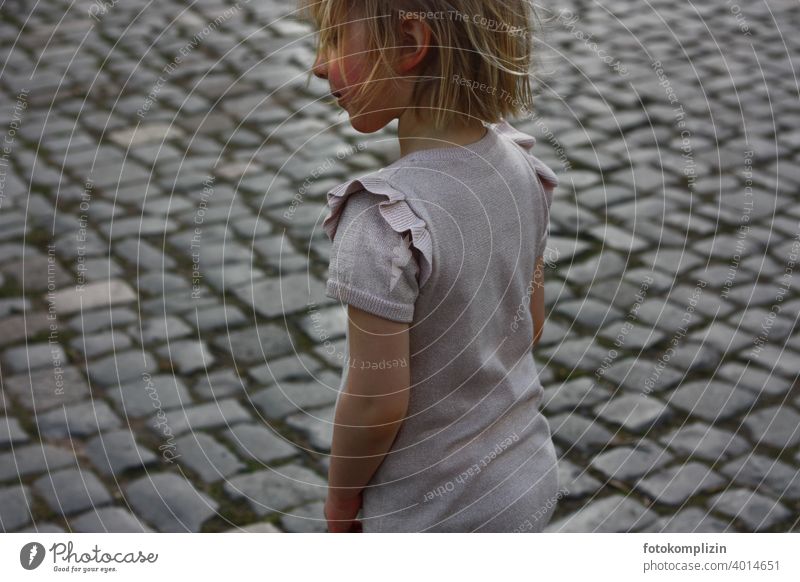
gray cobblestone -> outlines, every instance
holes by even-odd
[[[41,435],[48,438],[87,437],[103,430],[117,428],[120,424],[120,419],[104,401],[91,401],[67,407],[55,409],[43,414],[38,417],[38,425]]]
[[[199,532],[202,523],[215,514],[219,504],[203,493],[198,491],[185,479],[177,475],[164,473],[145,476],[131,483],[126,490],[126,497],[137,514],[161,532]]]
[[[0,487],[0,530],[4,533],[14,531],[31,522],[31,514],[30,505],[32,497],[30,490],[27,486],[17,486],[8,487]]]
[[[697,381],[685,383],[671,394],[668,404],[689,414],[711,422],[721,421],[735,416],[750,408],[757,398],[751,393],[734,387],[730,384],[712,380],[710,381]]]
[[[667,468],[642,479],[637,483],[636,487],[653,499],[669,505],[681,505],[692,496],[702,492],[708,492],[720,488],[725,484],[725,480],[704,465],[696,462],[690,462],[678,466]]]
[[[620,495],[615,495],[610,497],[603,498],[583,507],[569,516],[551,523],[544,529],[545,533],[576,533],[580,532],[603,533],[643,531],[649,531],[649,526],[653,524],[657,518],[656,514],[631,497],[624,497]]]
[[[155,454],[137,444],[134,436],[130,430],[120,430],[100,434],[89,441],[86,447],[86,453],[96,468],[103,473],[109,475],[119,475],[127,470],[154,463],[157,459]]]
[[[727,490],[717,495],[712,498],[711,509],[719,511],[744,522],[749,531],[757,532],[770,528],[778,522],[792,517],[792,512],[780,503],[761,494],[743,489]]]
[[[694,507],[690,507],[677,513],[669,518],[662,518],[657,527],[653,527],[651,531],[656,531],[662,533],[722,533],[730,530],[730,524],[711,515],[707,511]]]
[[[72,519],[70,523],[73,531],[81,533],[143,533],[153,531],[145,525],[134,515],[121,507],[105,507],[103,508],[95,508]]]
[[[237,499],[244,499],[248,504],[258,515],[262,516],[279,511],[283,511],[307,502],[323,500],[327,492],[325,483],[319,476],[307,469],[296,465],[286,465],[271,470],[248,474],[230,479],[225,485],[225,490],[228,495]]]
[[[77,469],[65,469],[60,471],[44,475],[36,480],[33,485],[34,490],[45,499],[48,505],[54,512],[64,515],[68,515],[110,503],[112,499],[106,488],[91,472]]]
[[[176,440],[176,456],[180,458],[179,462],[196,473],[206,482],[211,483],[232,475],[244,469],[245,465],[239,461],[233,453],[209,435],[201,432],[194,432]]]
[[[246,424],[242,424],[233,427],[225,432],[226,437],[239,452],[242,459],[246,461],[253,460],[266,464],[296,456],[300,451],[274,431],[264,427]]]

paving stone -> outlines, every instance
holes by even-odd
[[[132,343],[130,337],[119,331],[108,331],[90,335],[77,337],[70,341],[70,346],[75,350],[84,354],[86,358],[94,358],[112,351],[116,352],[130,347]]]
[[[605,303],[589,298],[563,302],[558,304],[558,312],[569,318],[576,323],[583,325],[592,329],[598,329],[607,321],[615,321],[621,319],[623,316],[622,312]]]
[[[252,421],[249,412],[234,399],[224,399],[216,402],[178,409],[170,412],[169,419],[172,431],[176,435],[190,430],[194,431],[228,427],[241,422]],[[157,418],[148,423],[157,430]]]
[[[771,396],[783,395],[787,393],[792,386],[792,382],[777,374],[775,374],[770,371],[765,371],[753,365],[736,362],[722,364],[716,377],[723,377],[729,380],[737,387],[741,387],[752,391],[758,394],[763,394]]]
[[[117,388],[109,388],[108,393],[109,397],[113,400],[122,416],[136,418],[151,415],[159,409],[167,410],[191,405],[192,400],[181,378],[168,374],[158,374],[153,376],[147,375],[123,384]]]
[[[658,523],[650,528],[650,531],[657,533],[723,533],[727,531],[731,531],[731,525],[711,515],[706,511],[695,507],[691,507],[678,512],[672,516],[666,518],[662,518]]]
[[[218,508],[217,502],[195,489],[189,481],[175,474],[149,474],[129,484],[126,489],[126,498],[138,516],[154,526],[159,532],[198,532],[204,522],[215,515]]]
[[[0,482],[14,480],[34,474],[60,469],[77,463],[74,453],[70,450],[56,447],[48,444],[36,443],[15,448],[13,451],[0,454]]]
[[[321,365],[310,354],[300,352],[276,359],[271,359],[263,365],[255,366],[248,370],[248,375],[256,382],[261,385],[268,385],[286,381],[305,381],[314,380],[319,382],[324,386],[339,386],[340,374],[335,373],[321,369]]]
[[[777,317],[774,317],[769,309],[753,307],[740,312],[741,322],[741,327],[750,332],[751,342],[753,335],[757,336],[769,329],[769,337],[774,340],[785,340],[797,328],[793,317],[778,312]],[[739,317],[734,317],[732,322],[735,326]]]
[[[552,431],[552,435],[555,440],[561,441],[564,445],[581,452],[597,451],[610,443],[614,435],[596,421],[591,421],[574,413],[555,415],[548,420]]]
[[[325,296],[324,285],[316,279],[305,274],[295,274],[268,279],[251,284],[246,284],[234,290],[235,295],[242,301],[253,308],[256,312],[265,317],[270,318],[308,310],[309,306],[315,304],[328,304],[332,301]]]
[[[581,377],[544,390],[543,405],[548,414],[574,410],[579,407],[590,407],[600,402],[608,400],[611,396],[611,391],[604,387],[595,383],[591,377]]]
[[[25,312],[31,312],[31,303],[26,297],[17,297],[15,298],[6,298],[0,299],[0,318],[4,318],[10,315]],[[0,288],[4,285],[3,275],[0,273]]]
[[[73,283],[73,277],[59,263],[56,257],[51,258],[47,255],[31,255],[18,260],[5,263],[2,268],[4,273],[15,280],[20,288],[23,288],[23,281],[25,294],[40,291],[46,291],[51,283],[57,289]]]
[[[199,475],[204,482],[211,483],[230,476],[245,469],[245,465],[239,461],[233,453],[209,435],[201,432],[194,432],[176,440],[176,458],[180,459],[180,463]]]
[[[800,443],[800,414],[785,406],[775,406],[756,411],[748,415],[744,423],[756,443],[763,443],[782,450],[793,447]]]
[[[702,344],[687,340],[675,347],[673,351],[669,353],[669,365],[688,374],[704,371],[714,372],[722,357],[722,353],[718,351],[709,343]]]
[[[233,528],[227,531],[226,533],[284,533],[274,525],[268,522],[263,523],[259,523],[251,524],[246,526]]]
[[[643,433],[648,431],[656,425],[667,421],[671,415],[670,410],[661,402],[652,396],[634,395],[630,394],[617,397],[604,404],[596,406],[595,412],[599,417],[606,421],[620,426],[631,432]]]
[[[657,515],[630,496],[614,495],[596,501],[583,507],[570,515],[557,521],[548,524],[544,531],[548,533],[613,533],[649,531],[649,527],[656,521]]]
[[[120,424],[120,420],[107,404],[103,401],[96,400],[82,403],[59,409],[52,410],[39,416],[37,422],[40,434],[46,438],[86,437],[101,431],[117,428]]]
[[[286,514],[281,517],[281,523],[287,532],[298,533],[327,533],[327,521],[324,515],[324,503],[317,502],[291,510],[290,514]]]
[[[195,320],[197,311],[218,306],[219,302],[218,298],[210,294],[206,288],[201,286],[195,295],[193,291],[181,291],[158,296],[147,300],[140,303],[141,313],[149,317],[163,317],[167,315],[180,315],[189,321]]]
[[[248,287],[266,279],[267,276],[264,271],[253,267],[249,262],[244,262],[240,263],[223,263],[205,267],[203,273],[207,283],[219,292],[234,290],[238,287]]]
[[[760,491],[769,491],[781,499],[800,500],[800,473],[794,468],[776,459],[772,459],[760,454],[751,453],[740,457],[727,463],[721,468],[720,472],[739,485],[745,485]]]
[[[307,411],[334,404],[338,394],[338,386],[327,386],[319,382],[305,382],[301,383],[283,382],[278,385],[263,390],[253,395],[251,401],[266,418],[279,419],[300,411]]]
[[[751,333],[743,329],[737,329],[723,322],[714,322],[709,324],[706,328],[699,330],[689,335],[689,338],[696,343],[703,342],[707,342],[713,346],[719,353],[735,353],[747,346],[752,345],[753,337]]]
[[[104,474],[118,476],[130,469],[138,468],[156,462],[158,458],[155,454],[137,444],[133,433],[129,429],[103,433],[90,440],[86,446],[86,453],[94,465]]]
[[[588,231],[603,243],[604,247],[608,247],[612,249],[627,253],[643,250],[649,247],[649,243],[643,240],[627,231],[613,225],[606,223],[589,228]]]
[[[593,338],[588,337],[571,340],[565,340],[561,342],[556,346],[551,348],[538,349],[541,354],[572,370],[587,369],[596,369],[607,355],[607,350],[594,343]]]
[[[29,310],[25,315],[13,315],[0,320],[0,346],[8,346],[22,341],[46,330],[50,330],[50,320],[47,319],[47,314],[40,312],[31,313]]]
[[[130,328],[129,333],[135,338],[144,346],[185,337],[192,334],[192,328],[179,318],[175,316],[166,316],[162,317],[154,317],[146,319],[141,325],[135,325]]]
[[[288,417],[286,421],[289,426],[307,436],[312,446],[319,451],[330,451],[333,434],[335,405],[324,409],[307,412],[302,412]]]
[[[618,253],[605,249],[603,252],[580,263],[571,263],[563,275],[567,280],[581,286],[588,286],[594,282],[613,277],[616,278],[623,273],[626,265],[626,260]]]
[[[24,407],[29,410],[43,411],[79,400],[89,395],[89,387],[83,376],[77,367],[65,366],[60,369],[47,368],[33,372],[4,377],[4,387],[12,397]]]
[[[70,520],[71,529],[75,532],[82,533],[148,533],[153,531],[141,522],[135,515],[120,507],[105,507],[103,508],[94,508]]]
[[[68,515],[83,511],[87,509],[105,505],[112,501],[111,496],[103,485],[95,475],[88,471],[77,469],[65,469],[57,472],[47,474],[34,481],[33,488],[37,494],[44,498],[51,510],[62,515]]]
[[[114,386],[139,378],[144,374],[154,372],[157,368],[157,362],[150,353],[139,350],[132,349],[127,351],[119,352],[88,363],[89,374],[92,380],[103,387]]]
[[[321,309],[315,309],[301,319],[299,324],[308,337],[316,344],[324,343],[329,340],[344,337],[348,323],[347,312],[341,305],[336,305],[332,307]]]
[[[721,487],[727,483],[724,479],[702,464],[695,462],[689,462],[682,465],[667,468],[642,479],[636,484],[636,488],[658,502],[670,505],[681,505],[691,497],[700,493],[712,491]]]
[[[10,487],[0,487],[0,532],[6,533],[15,531],[31,522],[31,506],[32,497],[30,489],[26,486],[15,485]]]
[[[246,379],[241,378],[234,370],[225,369],[201,375],[192,388],[192,391],[204,400],[214,399],[215,400],[230,396],[237,396],[245,395],[247,391],[254,390]]]
[[[659,440],[667,447],[685,457],[698,458],[713,462],[740,455],[751,448],[745,439],[741,436],[719,428],[703,424],[698,422],[690,425],[684,425]]]
[[[191,285],[185,278],[177,274],[158,270],[158,271],[142,274],[138,278],[138,284],[136,287],[141,293],[145,293],[149,295],[158,295],[175,291],[190,289]]]
[[[621,386],[624,390],[639,394],[643,393],[648,394],[653,391],[662,392],[676,385],[683,380],[683,374],[668,366],[661,368],[657,368],[657,363],[648,358],[626,358],[613,362],[603,373],[603,377],[616,386]]]
[[[98,332],[109,328],[113,325],[118,326],[122,326],[138,320],[138,316],[136,312],[126,307],[104,307],[88,312],[85,311],[81,314],[76,315],[69,319],[67,323],[69,329],[82,334]]]
[[[205,342],[188,340],[182,340],[175,342],[171,342],[158,349],[157,353],[160,357],[170,360],[172,367],[177,368],[177,372],[182,375],[190,375],[195,372],[206,369],[213,366],[216,361]]]
[[[285,355],[293,350],[293,344],[286,329],[277,325],[266,324],[217,336],[210,343],[218,349],[230,355],[236,360],[237,364],[242,365],[262,363],[268,358]]]
[[[45,343],[31,344],[7,349],[2,354],[3,368],[6,372],[17,373],[49,367],[52,368],[63,365],[68,360],[63,349],[59,344],[55,343],[43,342]]]
[[[261,425],[241,424],[233,427],[225,432],[225,437],[239,452],[240,456],[245,462],[253,460],[266,464],[279,460],[288,458],[299,454],[300,450],[274,431]]]
[[[743,358],[753,364],[758,364],[786,377],[796,379],[798,375],[797,366],[797,362],[800,361],[800,354],[784,346],[768,345],[762,347],[760,353],[749,348],[745,349],[741,354]]]
[[[587,472],[585,468],[577,466],[561,457],[558,462],[558,473],[559,489],[564,491],[564,497],[571,499],[578,499],[589,496],[594,496],[602,488],[603,484]]]
[[[29,442],[30,438],[24,430],[16,418],[8,417],[0,417],[0,447],[5,448],[13,445],[15,446]]]
[[[686,383],[674,391],[668,398],[668,404],[689,414],[710,422],[717,422],[737,416],[750,409],[756,400],[756,396],[751,392],[735,387],[728,383],[712,380],[701,380]]]
[[[222,306],[213,306],[198,311],[192,321],[202,336],[207,332],[224,328],[227,329],[238,327],[246,323],[248,319],[245,315],[238,307],[231,305],[226,305]]]
[[[323,501],[327,494],[327,487],[324,480],[310,470],[295,464],[291,464],[268,470],[235,477],[225,483],[225,492],[234,499],[244,499],[253,511],[260,516],[289,509],[312,501]]]
[[[734,518],[739,519],[747,526],[749,531],[754,532],[767,530],[776,524],[792,517],[793,513],[779,502],[758,493],[743,489],[728,489],[713,497],[711,503],[710,508],[721,512]]]
[[[46,522],[38,522],[22,530],[18,530],[21,532],[32,533],[63,533],[66,531],[58,525],[52,523]]]
[[[680,325],[681,320],[684,316],[684,310],[670,302],[667,301],[662,298],[647,298],[640,306],[637,312],[637,317],[642,321],[648,324],[656,326],[671,335]]]
[[[639,478],[668,464],[673,458],[669,452],[647,441],[642,441],[631,447],[618,447],[594,457],[590,463],[593,468],[599,471],[608,479],[614,479],[622,481],[628,481]]]
[[[613,322],[606,326],[600,333],[601,336],[615,343],[615,349],[620,350],[626,350],[639,352],[648,349],[661,342],[667,337],[665,333],[649,326],[641,325],[634,325],[631,327],[619,322]]]
[[[101,281],[85,285],[81,288],[68,288],[55,292],[51,299],[57,313],[61,316],[80,311],[87,311],[102,306],[118,305],[135,301],[137,297],[132,288],[124,281],[117,279],[112,279],[105,281]]]

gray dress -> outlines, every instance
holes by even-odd
[[[559,181],[553,171],[530,152],[536,140],[504,122],[489,125],[485,138],[467,146],[448,146],[411,153],[385,168],[341,184],[328,193],[329,214],[322,226],[333,242],[326,295],[387,319],[410,323],[410,368],[412,381],[408,414],[391,448],[363,493],[362,517],[365,532],[480,532],[541,531],[549,521],[558,499],[557,459],[548,422],[539,410],[543,392],[532,353],[532,322],[528,307],[535,261],[545,250],[552,193]],[[347,381],[347,366],[343,367],[342,388]]]

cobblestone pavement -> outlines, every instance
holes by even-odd
[[[310,28],[286,17],[294,3],[273,0],[176,2],[7,0],[0,9],[3,150],[0,154],[0,529],[7,531],[321,531],[326,464],[345,323],[343,308],[323,295],[329,245],[321,228],[326,190],[363,170],[377,168],[399,154],[391,129],[368,137],[351,130],[344,115],[320,100],[328,86],[304,75],[313,56]],[[744,3],[613,0],[572,2],[540,9],[549,31],[539,44],[537,113],[514,123],[538,138],[536,150],[562,177],[553,208],[546,290],[549,320],[536,355],[546,389],[544,405],[559,453],[561,489],[548,531],[800,531],[800,392],[796,383],[800,360],[798,252],[800,248],[800,98],[789,56],[799,51],[800,6],[796,0]]]

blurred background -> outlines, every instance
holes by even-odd
[[[346,321],[343,307],[323,295],[330,245],[321,228],[328,188],[398,157],[395,124],[372,136],[353,131],[345,114],[324,100],[328,84],[306,76],[314,58],[312,27],[294,18],[294,2],[207,0],[192,2],[128,0],[8,0],[0,6],[0,133],[0,531],[325,531],[322,504]],[[546,392],[543,404],[559,454],[561,490],[548,531],[595,532],[800,532],[800,357],[798,257],[800,253],[800,89],[791,56],[799,53],[800,8],[795,0],[765,2],[575,0],[536,5],[544,27],[538,31],[535,111],[511,123],[538,138],[534,149],[561,177],[552,210],[546,286],[548,322],[535,356]]]

